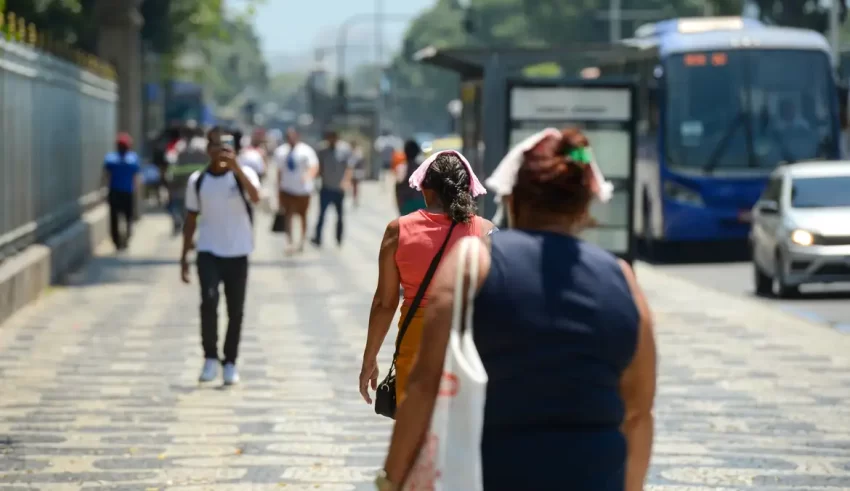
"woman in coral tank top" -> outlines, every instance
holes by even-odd
[[[387,227],[381,244],[379,260],[379,278],[371,309],[367,339],[360,378],[360,391],[365,400],[372,404],[369,388],[376,389],[379,374],[377,356],[387,334],[399,303],[400,285],[404,291],[399,324],[400,328],[433,260],[445,241],[447,253],[456,242],[465,236],[485,236],[495,228],[491,222],[477,215],[476,197],[486,192],[466,159],[457,151],[443,151],[435,154],[423,162],[411,176],[409,182],[411,187],[422,192],[426,205],[425,209],[415,211],[390,222]],[[418,350],[422,332],[422,321],[428,299],[427,290],[413,316],[403,337],[396,362],[396,396],[399,403],[403,399],[407,378]]]

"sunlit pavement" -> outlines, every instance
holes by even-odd
[[[367,491],[385,452],[391,426],[360,399],[356,387],[381,233],[392,212],[392,199],[386,186],[366,185],[360,208],[348,207],[347,240],[340,250],[333,241],[334,216],[328,218],[324,250],[309,249],[300,257],[284,257],[282,237],[270,235],[270,217],[258,216],[256,232],[259,248],[253,262],[240,365],[243,383],[227,390],[217,383],[200,387],[196,380],[202,363],[199,339],[197,280],[187,287],[179,283],[179,241],[170,237],[170,223],[163,214],[145,217],[127,254],[116,254],[108,247],[84,270],[0,328],[0,490],[272,490]],[[746,298],[718,294],[641,264],[637,272],[655,308],[661,359],[656,448],[648,489],[669,491],[749,489],[850,490],[850,336],[797,319]],[[380,360],[386,369],[391,347],[388,342]]]

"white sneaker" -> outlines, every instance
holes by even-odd
[[[199,378],[199,382],[208,382],[212,381],[216,379],[218,375],[218,371],[220,363],[218,359],[211,359],[209,358],[205,360],[202,371]]]
[[[236,366],[232,363],[228,363],[224,365],[223,373],[224,383],[226,385],[233,385],[238,383],[240,379]]]

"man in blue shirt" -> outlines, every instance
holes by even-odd
[[[131,137],[126,133],[120,133],[116,142],[116,151],[108,153],[105,158],[104,167],[104,179],[108,186],[108,202],[110,210],[110,227],[112,239],[117,250],[126,250],[131,234],[134,214],[135,192],[140,183],[140,172],[141,168],[138,155],[131,150],[133,142]],[[123,216],[125,224],[125,233],[122,238],[119,228],[119,216]]]

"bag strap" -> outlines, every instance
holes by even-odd
[[[195,188],[199,214],[201,211],[201,195],[200,191],[202,182],[207,173],[205,168],[203,169],[195,182]]]
[[[237,176],[234,173],[234,178],[241,198],[246,208],[247,213],[252,226],[254,221],[253,213],[253,209],[247,198],[245,197],[245,193],[242,184]]]
[[[400,347],[404,336],[421,302],[434,275],[457,223],[453,221],[442,245],[432,260],[430,265],[410,306],[399,330],[399,334],[397,338],[395,350],[393,357],[393,367],[398,356]]]
[[[451,329],[462,333],[472,326],[474,303],[478,288],[479,259],[481,240],[475,237],[475,240],[465,240],[459,244],[460,251],[456,273]],[[468,289],[463,288],[468,273],[469,279]]]

